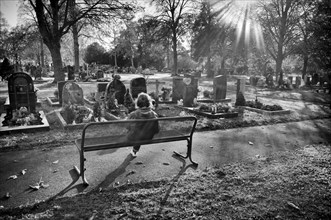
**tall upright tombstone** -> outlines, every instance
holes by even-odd
[[[172,92],[172,102],[176,102],[175,103],[179,100],[184,98],[183,97],[184,89],[185,85],[183,81],[183,77],[173,77]]]
[[[64,85],[62,93],[62,107],[73,104],[80,105],[84,105],[84,100],[83,91],[81,87],[77,84],[73,82],[68,82]]]
[[[126,88],[124,84],[120,79],[121,78],[114,77],[112,81],[107,84],[106,90],[105,92],[106,100],[109,100],[112,95],[115,94],[115,99],[117,99],[119,105],[120,104],[124,104],[124,96],[126,92]]]
[[[97,92],[95,96],[96,100],[97,100],[101,99],[99,98],[106,95],[105,94],[107,88],[108,82],[101,82],[97,83]]]
[[[64,85],[68,82],[74,82],[71,80],[69,81],[61,81],[57,82],[58,92],[59,99],[59,103],[62,107],[62,93]]]
[[[226,97],[227,85],[227,80],[226,75],[217,75],[219,76],[215,76],[214,79],[213,83],[214,85],[214,99],[218,100],[227,98]]]
[[[183,78],[184,85],[183,100],[183,105],[186,107],[192,107],[194,103],[194,99],[198,98],[197,97],[198,91],[198,78],[190,77],[186,77],[188,78]]]
[[[31,76],[23,72],[16,72],[8,77],[8,82],[9,104],[12,110],[19,109],[21,108],[19,107],[25,107],[31,112],[35,112],[36,108],[37,99],[34,88],[33,80],[32,80]]]
[[[134,99],[137,98],[139,93],[144,92],[146,93],[147,91],[147,87],[145,78],[141,77],[137,77],[139,78],[135,78],[131,80],[130,84],[130,88],[131,94]]]
[[[245,89],[246,79],[244,78],[238,78],[237,81],[237,89],[236,93],[238,97],[238,95],[240,91],[243,95],[245,93]]]

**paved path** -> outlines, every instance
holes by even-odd
[[[86,174],[90,184],[87,188],[83,187],[81,179],[77,180],[73,167],[78,164],[78,151],[74,145],[65,146],[46,151],[40,150],[17,151],[0,153],[0,206],[10,207],[29,204],[56,196],[69,196],[94,189],[105,188],[118,183],[125,184],[128,180],[135,183],[141,180],[156,180],[164,178],[172,178],[179,175],[187,169],[191,169],[189,160],[184,161],[172,156],[172,151],[186,152],[186,142],[173,142],[155,145],[143,146],[137,157],[133,159],[129,154],[130,148],[100,151],[87,153]],[[196,132],[193,137],[193,160],[199,163],[198,170],[210,166],[215,166],[242,160],[257,155],[264,156],[277,151],[292,150],[299,146],[315,143],[331,143],[331,119],[325,119],[256,127],[202,132]],[[28,187],[41,180],[50,187],[34,191]],[[22,169],[27,169],[26,174],[14,179],[6,180],[9,176],[19,173]],[[4,196],[8,191],[12,197],[7,200]]]

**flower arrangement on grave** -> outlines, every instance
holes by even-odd
[[[102,115],[101,110],[102,112],[101,106],[99,102],[95,102],[97,103],[94,103],[93,108],[93,113],[94,121],[99,120],[97,121],[101,121],[101,117]]]
[[[232,106],[230,103],[222,103],[210,104],[202,103],[198,105],[197,110],[201,112],[221,113],[230,113],[237,112],[237,109],[233,107]]]
[[[266,105],[262,103],[256,98],[254,101],[246,101],[246,105],[244,105],[252,108],[255,108],[268,111],[276,111],[283,110],[283,109],[280,105],[276,104],[272,105]]]
[[[127,89],[125,94],[124,97],[124,106],[127,108],[128,112],[129,113],[135,110],[135,104],[131,94],[129,90],[130,89]]]
[[[115,98],[116,92],[112,92],[114,93],[109,94],[107,99],[106,102],[106,107],[107,111],[111,113],[111,114],[118,115],[119,115],[120,111],[120,109],[118,105],[117,99]]]
[[[163,101],[168,101],[170,98],[171,90],[173,89],[165,87],[164,87],[163,86],[161,90],[162,92],[161,97]]]
[[[27,107],[21,107],[20,109],[16,110],[8,110],[6,116],[4,117],[3,126],[22,126],[35,125],[39,125],[43,124],[42,121],[42,119],[39,112],[29,112]]]
[[[63,117],[67,124],[74,124],[87,123],[91,121],[92,120],[93,112],[93,111],[85,106],[84,106],[73,104],[69,105],[67,105],[63,107],[61,112],[63,116]]]

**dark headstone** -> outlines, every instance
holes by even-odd
[[[62,93],[62,106],[67,106],[72,104],[75,105],[84,105],[84,100],[83,91],[81,87],[77,84],[73,82],[68,82],[64,85]]]
[[[183,79],[182,77],[173,77],[172,94],[172,102],[175,102],[175,104],[178,100],[183,99],[184,88],[184,84]]]
[[[296,79],[295,84],[297,88],[301,85],[301,77],[297,76]]]
[[[293,83],[293,76],[289,76],[288,79],[290,84],[292,85]]]
[[[96,74],[96,77],[97,79],[104,78],[104,72],[102,70],[98,70]]]
[[[108,82],[101,82],[97,83],[97,93],[95,95],[95,99],[97,100],[101,99],[99,98],[106,95],[105,94],[107,88]]]
[[[64,85],[68,82],[74,82],[72,81],[59,81],[58,83],[57,81],[58,92],[59,100],[59,104],[62,105],[62,93]]]
[[[74,67],[69,65],[67,66],[68,80],[74,80],[75,77],[74,72]]]
[[[144,92],[146,93],[147,91],[146,81],[145,78],[141,77],[137,77],[139,78],[132,79],[130,83],[130,89],[132,96],[134,99],[137,98],[139,93]]]
[[[183,78],[184,85],[183,100],[183,105],[186,107],[192,107],[194,103],[194,99],[198,98],[197,97],[198,91],[198,79],[193,77],[189,77],[187,78]]]
[[[115,92],[115,99],[117,99],[118,104],[124,104],[124,96],[126,92],[126,88],[124,84],[118,79],[114,78],[112,82],[108,83],[106,90],[106,98],[109,99]]]
[[[245,92],[245,88],[246,80],[245,78],[238,78],[237,81],[237,89],[236,93],[238,97],[239,92],[241,92],[244,96]]]
[[[16,109],[20,109],[20,107],[25,107],[31,112],[35,112],[36,108],[37,99],[34,88],[33,82],[31,76],[23,72],[18,72],[13,74],[8,77],[8,83],[9,103],[10,107],[14,110]]]
[[[225,99],[226,98],[227,84],[227,80],[225,75],[219,75],[214,78],[214,93],[215,97],[213,97],[217,100],[221,99]]]

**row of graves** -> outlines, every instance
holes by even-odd
[[[155,108],[158,108],[159,104],[172,105],[187,112],[213,119],[218,118],[233,118],[238,116],[240,105],[249,110],[253,111],[258,106],[263,106],[257,99],[253,102],[258,104],[254,107],[251,103],[252,101],[247,101],[236,102],[237,106],[231,105],[231,99],[226,97],[227,89],[227,77],[221,74],[213,79],[213,97],[198,98],[199,78],[193,76],[183,77],[173,77],[172,85],[172,89],[162,88],[162,94],[159,94],[159,86],[166,83],[158,80],[149,83],[155,84],[155,92],[147,91],[147,85],[145,77],[134,78],[130,82],[128,89],[121,80],[119,75],[114,75],[111,82],[100,82],[96,84],[96,91],[93,95],[93,100],[86,98],[81,87],[74,81],[59,82],[58,87],[60,96],[59,101],[61,108],[55,111],[64,129],[71,129],[79,127],[83,127],[85,123],[92,122],[99,122],[126,118],[129,113],[135,110],[135,106],[134,101],[140,92],[150,93],[155,101]],[[245,79],[238,79],[237,84],[237,96],[240,100],[245,92]],[[283,109],[277,107],[273,109],[273,114]],[[263,115],[269,109],[259,109]]]
[[[114,75],[111,82],[99,82],[95,91],[94,101],[87,100],[81,87],[74,81],[58,82],[58,102],[53,102],[50,97],[46,97],[51,105],[61,107],[54,111],[64,129],[83,127],[85,123],[92,122],[99,122],[124,118],[131,112],[135,110],[135,106],[134,101],[140,92],[145,92],[151,94],[147,89],[146,79],[142,76],[131,80],[128,89],[121,80],[119,75]],[[237,99],[235,105],[231,105],[231,99],[226,98],[227,88],[227,77],[223,75],[219,75],[214,78],[213,83],[213,97],[198,98],[198,77],[191,76],[181,77],[173,77],[172,86],[172,95],[169,89],[161,88],[162,94],[159,94],[159,86],[166,84],[157,80],[153,83],[156,89],[154,95],[152,96],[155,100],[155,106],[157,109],[159,104],[171,104],[185,111],[195,114],[210,118],[232,118],[238,116],[238,106],[243,106],[249,110],[260,108],[261,113],[268,111],[275,113],[285,111],[279,106],[270,106],[262,104],[259,100],[249,101],[244,100],[245,86],[245,79],[238,79],[237,84]],[[1,114],[1,122],[0,132],[24,131],[49,130],[49,125],[44,113],[40,108],[40,103],[37,98],[32,78],[27,74],[23,72],[19,72],[11,75],[8,79],[8,100],[5,104],[5,113]]]
[[[49,130],[49,124],[46,118],[44,112],[40,109],[40,105],[41,106],[36,94],[36,90],[31,76],[26,73],[22,72],[18,72],[11,74],[8,78],[8,96],[4,105],[4,113],[1,113],[0,124],[0,134],[6,134],[14,132],[25,132],[32,131]]]

